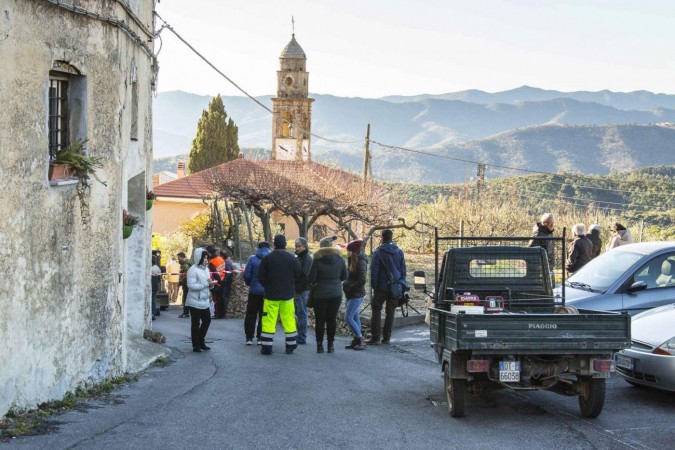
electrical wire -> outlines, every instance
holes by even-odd
[[[178,33],[156,12],[155,13],[156,17],[163,22],[162,28],[166,28],[170,31],[194,53],[204,61],[208,65],[224,78],[238,90],[261,107],[285,123],[290,125],[294,125],[282,116],[273,112],[272,110],[250,94],[241,87],[234,81],[219,69],[210,61],[198,51]],[[295,129],[305,133],[307,133],[315,138],[329,142],[343,144],[352,144],[360,142],[360,140],[350,141],[342,141],[324,137],[304,129],[298,127]]]
[[[508,170],[551,176],[570,176],[589,179],[593,177],[576,174],[562,174],[488,163],[481,163],[477,161],[453,157],[431,152],[383,143],[370,139],[370,143],[379,145],[380,147],[446,159],[474,165],[483,164],[487,167]],[[158,37],[162,30],[166,28],[170,31],[194,53],[238,90],[262,108],[285,123],[291,125],[290,121],[277,114],[246,91],[219,69],[189,43],[169,24],[155,11],[155,16],[164,23],[154,35]],[[616,192],[622,192],[635,194],[635,191],[620,189],[575,184],[575,188]],[[311,136],[324,141],[340,144],[351,144],[360,143],[360,140],[348,141],[343,141],[329,138],[310,132]],[[628,206],[628,204],[604,201],[583,199],[574,197],[558,196],[558,197],[594,203],[614,204],[620,206]],[[653,193],[647,192],[642,195],[654,195],[675,197],[675,194]],[[648,205],[631,205],[635,207],[662,209],[663,207]],[[568,183],[551,180],[545,183],[564,185]],[[307,132],[307,130],[297,127],[300,132]]]
[[[573,176],[581,178],[591,178],[591,176],[567,173],[563,174],[558,174],[550,172],[540,171],[529,169],[506,166],[488,163],[482,163],[478,161],[452,157],[448,155],[439,154],[417,149],[413,149],[404,147],[381,143],[370,139],[371,143],[379,145],[380,147],[440,158],[474,165],[483,164],[487,167],[497,168],[525,172],[535,174],[554,176]],[[597,190],[602,190],[616,192],[636,193],[635,191],[610,188],[606,188],[575,184],[576,187]],[[675,197],[675,194],[659,193],[644,193],[644,195],[658,195]],[[557,184],[570,184],[563,182],[550,181],[550,183]]]

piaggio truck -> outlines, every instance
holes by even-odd
[[[471,237],[456,236],[440,237],[435,230],[435,288],[432,295],[434,305],[430,309],[430,340],[443,373],[449,413],[454,417],[465,416],[466,396],[503,388],[522,391],[549,390],[566,396],[578,396],[581,415],[589,418],[598,417],[604,406],[606,380],[614,369],[612,354],[631,345],[630,320],[629,314],[582,310],[564,304],[564,297],[554,298],[552,290],[552,276],[545,248],[528,246],[529,238]],[[564,258],[565,240],[563,231],[563,238],[551,237],[560,256]],[[416,272],[415,288],[426,286],[423,272]],[[439,245],[449,244],[443,253],[439,272]],[[564,285],[564,263],[562,276]]]

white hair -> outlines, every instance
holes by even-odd
[[[600,230],[600,225],[598,224],[593,224],[589,226],[588,230],[589,232],[596,229]]]
[[[574,225],[573,225],[571,230],[573,234],[573,235],[580,236],[584,236],[586,233],[586,228],[584,224],[582,223],[578,223]]]
[[[553,220],[553,214],[549,213],[543,213],[540,219],[540,223],[542,223],[542,224],[550,220]]]

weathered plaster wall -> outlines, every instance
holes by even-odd
[[[4,107],[0,117],[0,258],[0,371],[0,417],[11,408],[29,408],[48,400],[59,398],[75,387],[124,372],[126,365],[127,318],[130,313],[136,330],[149,325],[147,293],[150,251],[150,226],[135,230],[136,239],[126,243],[121,237],[121,208],[141,213],[142,223],[149,220],[139,202],[144,201],[145,186],[137,181],[131,193],[128,180],[139,176],[151,187],[151,179],[146,176],[151,159],[151,59],[118,29],[89,18],[79,16],[41,0],[0,0],[0,99]],[[83,209],[74,186],[52,187],[48,181],[48,74],[55,60],[64,60],[80,70],[86,80],[86,135],[89,154],[102,158],[104,167],[96,172],[108,186],[92,181],[91,191],[82,196],[89,207]],[[126,19],[125,12],[115,0],[75,0],[75,4],[107,16]],[[131,72],[135,64],[139,90],[139,129],[137,142],[129,139],[131,116]],[[152,25],[153,0],[137,0],[129,3],[145,24]],[[130,273],[137,273],[133,287],[125,287]]]

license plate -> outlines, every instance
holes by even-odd
[[[633,370],[634,366],[634,362],[633,358],[628,357],[620,355],[616,354],[618,355],[615,355],[615,361],[617,366],[625,369],[632,370]]]
[[[520,361],[499,361],[499,380],[502,382],[520,382]]]

